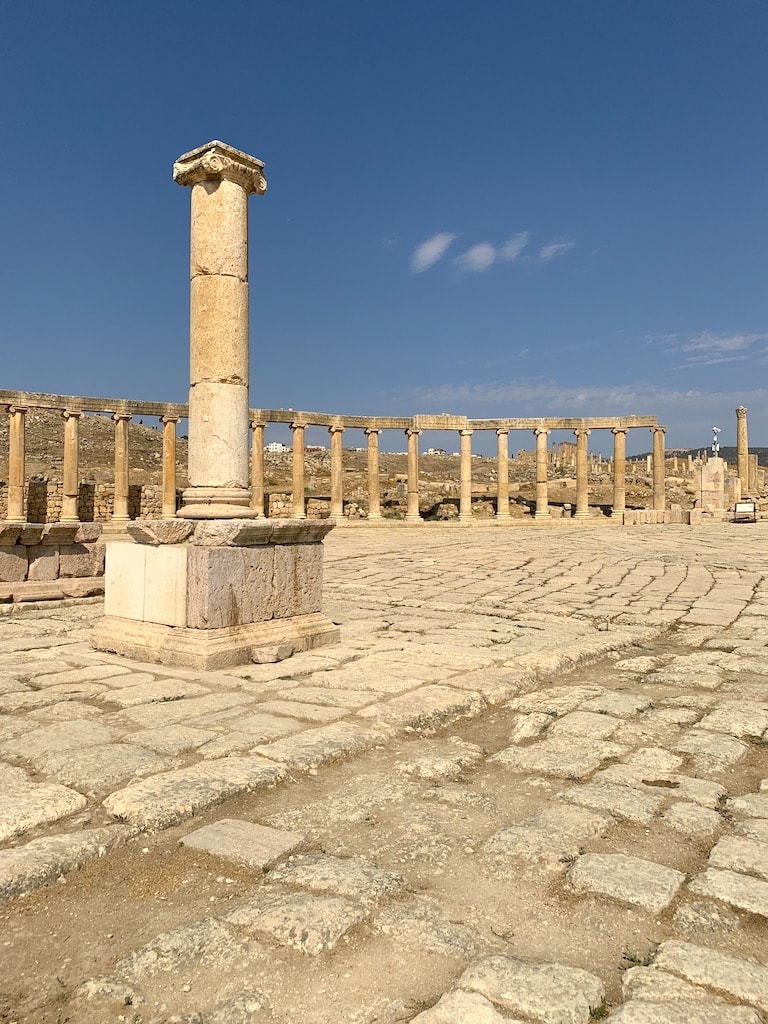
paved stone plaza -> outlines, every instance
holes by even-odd
[[[281,1024],[493,1024],[580,1024],[599,1019],[635,1024],[758,1024],[768,1018],[768,523],[705,526],[380,527],[339,527],[326,540],[324,612],[341,626],[342,643],[275,663],[213,673],[147,665],[92,651],[87,636],[103,607],[98,601],[41,605],[0,615],[0,916],[0,1022],[277,1022]]]

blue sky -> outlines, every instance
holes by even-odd
[[[448,412],[477,417],[655,413],[668,427],[667,446],[707,446],[715,423],[725,445],[735,441],[735,406],[748,406],[750,443],[768,445],[768,132],[768,4],[763,0],[408,0],[147,2],[0,0],[0,109],[4,131],[3,187],[0,197],[0,345],[3,388],[185,401],[188,384],[188,267],[189,191],[172,183],[171,166],[180,154],[216,137],[265,160],[269,192],[251,201],[251,404],[377,416]],[[633,450],[647,450],[649,437],[631,433]],[[402,439],[383,435],[384,447],[403,448]],[[590,444],[609,451],[609,437]],[[510,447],[530,446],[517,434]]]

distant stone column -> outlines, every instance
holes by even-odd
[[[581,428],[574,431],[576,438],[576,503],[575,518],[583,519],[589,517],[588,490],[588,438],[591,430]]]
[[[191,187],[190,391],[189,396],[189,488],[183,493],[181,515],[190,518],[236,518],[253,516],[249,483],[249,398],[248,195],[265,193],[264,163],[217,140],[181,156],[174,165],[173,176],[178,184]]]
[[[419,458],[418,441],[421,431],[414,428],[408,428],[404,431],[407,438],[407,473],[408,477],[407,484],[407,509],[405,517],[407,521],[421,522],[422,518],[419,509]]]
[[[627,428],[615,427],[612,431],[614,438],[613,467],[613,495],[612,518],[623,519],[625,510],[626,490],[626,442]]]
[[[25,423],[26,407],[16,406],[10,406],[8,410],[9,414],[9,467],[7,509],[7,520],[14,522],[25,522],[24,507],[25,469]]]
[[[176,516],[177,508],[177,480],[176,476],[177,424],[180,417],[172,416],[161,416],[160,421],[163,427],[162,470],[162,503],[161,518],[170,520]]]
[[[747,409],[741,406],[736,409],[737,425],[737,472],[740,480],[743,495],[749,494],[749,464],[747,418]]]
[[[496,430],[497,440],[497,502],[496,519],[510,519],[509,498],[509,459],[508,444],[509,430],[505,428],[500,428]]]
[[[657,511],[663,511],[666,505],[665,496],[665,439],[666,428],[662,426],[652,427],[653,439],[653,509]]]
[[[748,475],[748,494],[756,494],[758,487],[757,481],[758,479],[758,454],[749,454],[748,459],[749,472]]]
[[[536,438],[536,504],[534,516],[534,520],[550,520],[548,501],[548,480],[547,467],[548,453],[547,448],[548,428],[537,428],[533,431]]]
[[[306,519],[305,504],[305,444],[304,440],[305,424],[291,423],[292,435],[292,518]]]
[[[131,416],[123,413],[116,413],[111,417],[115,423],[115,440],[114,465],[115,469],[114,496],[112,522],[129,522],[129,472],[128,449],[128,426]]]
[[[64,421],[63,487],[61,522],[78,522],[79,466],[79,423],[82,413],[64,410],[62,414]]]
[[[459,431],[460,437],[460,494],[459,519],[471,522],[472,516],[471,504],[472,488],[472,463],[471,440],[473,431],[469,429],[463,429]]]
[[[330,514],[332,518],[343,519],[343,437],[344,427],[340,425],[333,425],[328,428],[331,438],[331,454],[330,483],[331,495]]]
[[[365,433],[367,437],[368,469],[368,519],[381,519],[379,468],[379,429],[366,428]]]
[[[264,438],[265,422],[251,419],[250,424],[252,433],[251,448],[251,507],[257,517],[265,517],[265,495]]]

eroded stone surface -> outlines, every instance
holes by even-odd
[[[203,850],[210,854],[234,861],[258,871],[299,848],[304,842],[304,836],[299,833],[275,829],[253,822],[231,819],[222,819],[189,833],[180,840],[180,844],[189,848]]]
[[[568,884],[575,892],[602,895],[652,911],[657,912],[668,906],[675,897],[685,877],[682,872],[639,858],[618,854],[586,854],[578,859],[570,868],[567,877]]]
[[[295,948],[305,953],[316,954],[333,949],[344,936],[365,918],[364,909],[348,900],[334,897],[282,892],[266,888],[247,903],[226,915],[224,920],[256,936]]]

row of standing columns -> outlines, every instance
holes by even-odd
[[[9,467],[7,520],[22,521],[24,517],[25,452],[25,406],[9,406]],[[63,493],[61,522],[78,521],[79,453],[79,424],[83,412],[64,409]],[[113,522],[126,522],[129,518],[129,460],[128,427],[132,415],[116,411],[112,416],[115,426],[115,481]],[[169,518],[176,516],[176,428],[179,416],[162,416],[163,440],[162,485],[162,517]],[[264,422],[251,419],[251,507],[257,515],[264,515],[265,499]],[[292,493],[292,517],[305,519],[305,424],[293,422]],[[536,494],[534,520],[549,519],[548,488],[548,427],[535,428]],[[331,466],[330,513],[333,518],[343,517],[343,424],[329,426]],[[408,428],[405,432],[407,440],[407,521],[420,521],[419,496],[419,428]],[[379,470],[379,428],[366,428],[368,463],[368,519],[381,519],[381,500]],[[588,490],[588,428],[575,429],[576,445],[576,519],[589,517]],[[620,517],[625,512],[626,428],[616,427],[613,432],[613,516]],[[497,434],[497,519],[509,519],[509,429],[499,427]],[[471,428],[460,430],[459,519],[471,520],[472,476]],[[665,507],[664,484],[664,427],[653,427],[653,509],[662,511]]]
[[[292,517],[305,518],[305,423],[292,423]],[[419,428],[407,428],[405,432],[407,443],[407,487],[406,521],[421,521],[419,502]],[[548,497],[548,457],[547,440],[551,429],[542,427],[534,430],[536,441],[536,497],[534,520],[550,519]],[[330,513],[333,518],[343,516],[343,425],[333,425],[328,428],[331,437],[330,454],[331,458]],[[588,439],[591,430],[583,428],[574,431],[576,439],[576,483],[577,495],[575,518],[582,519],[589,517],[588,473],[589,469]],[[264,422],[252,421],[252,507],[258,516],[264,514]],[[381,503],[379,473],[379,428],[366,428],[368,460],[368,519],[381,519]],[[510,518],[508,428],[498,428],[497,433],[497,519]],[[459,430],[460,447],[459,520],[472,519],[471,429]],[[614,428],[614,481],[612,515],[623,516],[625,509],[626,438],[627,428]],[[665,467],[664,427],[653,427],[653,509],[665,509]]]
[[[12,522],[24,522],[24,498],[26,471],[26,406],[9,406],[9,462],[7,507],[6,520]],[[65,409],[60,411],[64,420],[61,522],[78,522],[79,472],[79,426],[83,412]],[[112,414],[114,425],[114,500],[112,521],[120,523],[129,521],[129,502],[130,488],[128,426],[132,416],[125,413],[117,412]],[[162,517],[169,518],[176,517],[176,425],[180,417],[164,416],[159,418],[163,428],[162,483]]]

